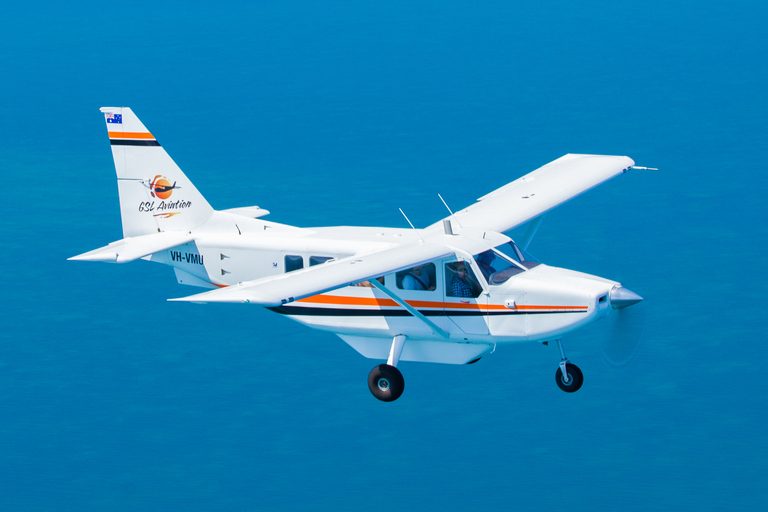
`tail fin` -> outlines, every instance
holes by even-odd
[[[99,110],[104,113],[116,169],[124,238],[166,231],[179,231],[193,228],[208,220],[214,211],[208,203],[131,110],[126,107],[104,107]]]

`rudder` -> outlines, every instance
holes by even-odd
[[[101,107],[106,122],[117,175],[123,234],[125,238],[159,232],[187,230],[198,226],[210,218],[214,210],[141,122],[131,109],[126,107]]]

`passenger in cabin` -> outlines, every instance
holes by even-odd
[[[460,261],[453,264],[453,269],[450,263],[445,267],[454,273],[453,279],[447,293],[448,296],[457,297],[475,297],[479,294],[474,291],[476,285],[470,276],[467,268],[465,262]]]
[[[435,285],[430,283],[430,276],[422,264],[409,270],[402,280],[402,288],[408,290],[435,290]]]

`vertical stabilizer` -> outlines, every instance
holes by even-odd
[[[200,225],[212,215],[213,209],[132,111],[126,107],[104,107],[99,110],[104,113],[117,174],[123,233],[125,238],[159,232],[188,230]]]

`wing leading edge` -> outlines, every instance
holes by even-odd
[[[269,307],[277,306],[296,300],[325,292],[351,284],[408,268],[454,254],[453,250],[444,245],[435,243],[420,243],[399,246],[367,254],[353,256],[292,272],[258,279],[223,288],[186,297],[168,300],[175,301],[200,302],[247,302]]]
[[[501,232],[505,232],[533,219],[633,167],[635,162],[627,156],[615,156],[568,154],[478,199],[478,202],[446,218],[456,220],[461,226]],[[435,223],[427,230],[441,230],[441,223]]]

